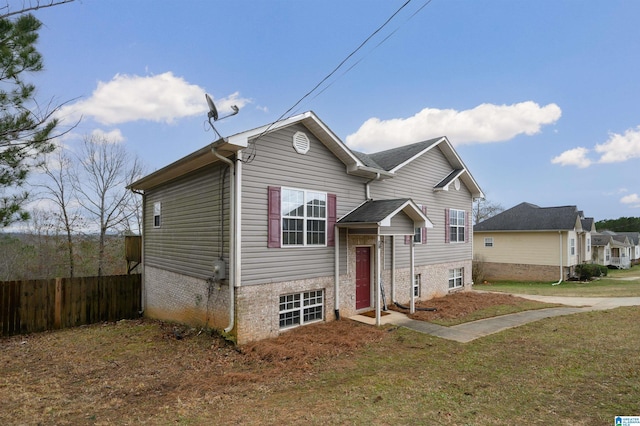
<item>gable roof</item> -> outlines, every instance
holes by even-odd
[[[416,223],[416,227],[422,227],[433,228],[433,224],[416,204],[411,199],[405,198],[403,199],[375,200],[368,200],[352,211],[341,218],[338,222],[339,225],[353,225],[357,224],[362,225],[390,226],[391,219],[401,211],[405,213]]]
[[[310,111],[267,125],[249,130],[224,138],[219,139],[200,149],[132,183],[128,188],[135,190],[147,190],[214,163],[221,161],[212,151],[216,151],[227,158],[246,148],[264,135],[295,124],[301,124],[332,152],[346,167],[346,173],[370,179],[385,179],[394,177],[397,171],[434,147],[438,146],[462,181],[470,191],[473,198],[481,198],[485,196],[445,136],[372,154],[367,154],[351,150],[321,121],[313,111]]]
[[[623,235],[627,237],[628,237],[630,244],[635,245],[640,245],[640,232],[617,232],[618,235]]]
[[[572,230],[581,226],[579,212],[575,206],[545,207],[545,208],[529,203],[524,202],[515,206],[479,223],[474,226],[474,232],[491,231],[555,231]]]
[[[388,172],[395,174],[401,169],[436,147],[438,147],[452,167],[452,171],[433,187],[434,190],[448,190],[448,185],[458,178],[464,183],[471,193],[473,198],[484,198],[484,194],[447,138],[445,136],[398,147],[387,150],[369,154],[353,151],[361,160],[372,167],[379,167]]]

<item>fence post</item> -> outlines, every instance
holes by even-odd
[[[54,328],[58,329],[62,328],[62,278],[55,278],[55,299],[54,324]]]

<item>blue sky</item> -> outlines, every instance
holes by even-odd
[[[412,0],[331,78],[288,115],[313,110],[349,147],[369,153],[446,134],[489,199],[508,208],[525,201],[543,206],[576,205],[595,220],[640,215],[640,24],[640,1],[512,1]],[[205,92],[212,95],[222,114],[234,103],[241,113],[218,123],[217,129],[225,136],[273,122],[313,88],[406,2],[389,0],[345,1],[250,1],[84,0],[35,12],[43,24],[38,47],[45,59],[45,71],[34,77],[41,100],[69,101],[60,113],[69,124],[82,114],[82,122],[63,142],[70,147],[83,135],[99,133],[139,155],[152,172],[215,140],[214,132],[207,130]]]

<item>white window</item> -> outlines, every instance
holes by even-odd
[[[465,242],[465,211],[463,210],[450,209],[449,214],[449,220],[450,242]]]
[[[610,249],[607,247],[605,250],[605,260],[608,262],[610,259]]]
[[[422,243],[422,228],[415,228],[414,231],[413,242],[418,244]]]
[[[570,253],[571,255],[575,255],[575,240],[576,239],[572,238],[570,240]]]
[[[448,284],[449,289],[451,289],[458,288],[463,286],[463,268],[455,268],[449,270],[449,286]]]
[[[327,193],[282,188],[282,195],[281,209],[282,221],[282,246],[291,246],[326,245],[327,209]]]
[[[484,240],[484,246],[487,247],[493,247],[494,244],[493,237],[485,237]]]
[[[421,274],[416,274],[414,278],[413,287],[413,293],[414,297],[420,297],[421,279]]]
[[[153,227],[158,229],[161,225],[161,202],[155,202],[153,205]]]
[[[591,250],[591,239],[589,238],[587,238],[587,252],[588,254]]]
[[[313,291],[283,295],[279,299],[279,328],[284,329],[323,320],[324,306],[324,292],[322,289]]]

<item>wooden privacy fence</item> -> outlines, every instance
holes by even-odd
[[[116,321],[121,319],[138,317],[141,310],[141,274],[94,277],[62,278],[47,280],[36,280],[0,282],[0,336],[29,333],[76,326],[105,321]]]

